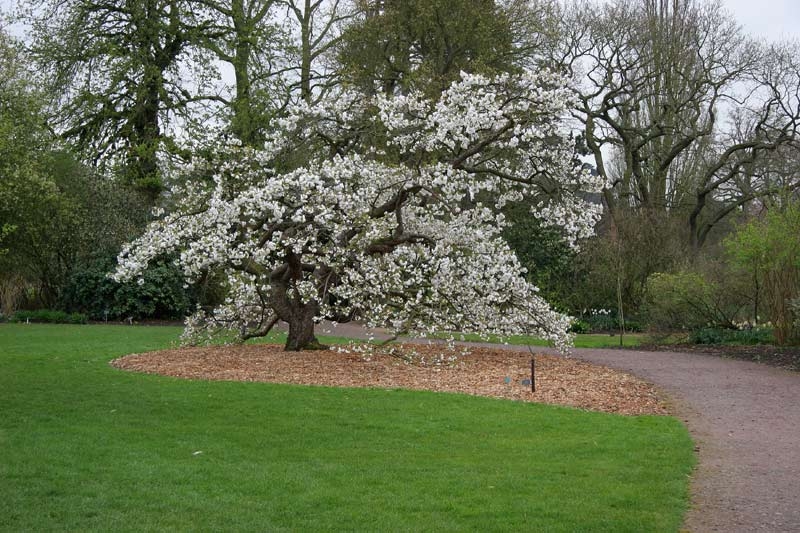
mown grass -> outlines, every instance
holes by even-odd
[[[621,344],[619,334],[576,334],[574,340],[574,347],[579,348],[598,348],[635,347],[651,340],[647,334],[636,333],[623,335]],[[508,344],[508,345],[542,347],[549,346],[549,341],[530,336],[521,335],[505,337],[490,334],[488,338],[475,334],[449,333],[442,333],[435,336],[436,339],[447,339],[451,336],[457,341],[466,342]],[[270,343],[284,343],[286,339],[286,333],[279,331],[273,331],[266,337],[248,340],[249,344]],[[323,335],[319,337],[321,343],[329,345],[346,343],[352,340],[344,337],[330,336]]]
[[[576,334],[573,345],[577,348],[596,348],[633,347],[641,345],[647,338],[647,334],[627,334],[622,337],[622,342],[620,342],[620,335],[616,334]],[[506,343],[512,345],[548,346],[550,342],[535,337],[518,335],[519,336],[502,337],[491,335],[487,339],[474,334],[469,334],[453,333],[452,335],[456,340],[470,342],[479,342]],[[447,338],[452,334],[445,333],[438,336],[441,338]]]
[[[389,531],[677,531],[687,504],[687,479],[693,460],[691,441],[684,426],[670,417],[625,417],[460,395],[365,389],[343,389],[249,383],[192,381],[118,371],[107,364],[114,356],[166,347],[178,337],[179,328],[159,327],[20,325],[0,324],[0,528],[5,531],[327,531],[350,530]]]

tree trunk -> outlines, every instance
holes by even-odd
[[[314,328],[313,313],[309,313],[304,310],[298,313],[294,319],[289,321],[289,329],[285,349],[287,351],[318,350],[324,350],[328,347],[320,344],[314,333]]]
[[[314,334],[314,319],[320,311],[320,304],[316,299],[312,298],[304,302],[300,291],[297,285],[303,278],[304,268],[299,256],[289,249],[286,254],[286,263],[271,274],[271,283],[270,305],[276,316],[289,324],[289,329],[285,349],[286,351],[319,350],[328,348],[319,343]]]
[[[303,101],[310,102],[312,97],[311,90],[311,72],[312,52],[311,48],[312,34],[312,6],[310,0],[306,0],[300,21],[301,25],[301,60],[300,79],[301,97]]]
[[[327,346],[321,345],[314,334],[314,319],[319,311],[319,303],[314,300],[303,304],[298,294],[295,298],[289,296],[290,289],[288,280],[284,277],[272,281],[271,307],[278,317],[288,323],[289,329],[285,347],[285,351],[320,350],[327,349]]]

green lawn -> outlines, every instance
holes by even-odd
[[[626,417],[460,395],[419,392],[291,386],[251,383],[190,381],[118,371],[106,362],[125,353],[163,348],[175,340],[180,329],[167,327],[15,325],[2,324],[0,334],[0,531],[332,531],[336,530],[403,531],[678,531],[687,502],[687,479],[693,463],[692,443],[683,424],[670,417]]]
[[[507,338],[503,338],[496,336],[490,336],[488,340],[484,339],[477,335],[473,334],[466,334],[454,333],[453,335],[456,340],[461,340],[469,342],[484,342],[505,343],[513,345],[548,346],[550,342],[535,337],[525,336],[512,336]],[[577,348],[611,348],[620,346],[620,335],[616,334],[576,334],[573,345]],[[647,334],[627,334],[622,337],[622,345],[628,347],[632,347],[639,346],[647,338]],[[450,335],[448,334],[441,334],[441,339]]]
[[[506,337],[491,335],[487,339],[475,334],[449,333],[438,334],[433,338],[446,339],[452,335],[457,341],[472,342],[488,342],[512,345],[542,347],[550,345],[549,341],[534,337],[521,335]],[[576,334],[574,340],[574,347],[579,348],[614,348],[620,346],[620,335],[612,334]],[[635,347],[651,339],[647,334],[639,333],[635,334],[627,334],[622,337],[622,345],[626,347]],[[286,337],[284,332],[272,332],[265,338],[252,339],[247,342],[253,344],[264,343],[285,343]],[[319,335],[320,342],[328,345],[345,343],[350,342],[348,338]]]

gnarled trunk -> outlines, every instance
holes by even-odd
[[[273,279],[272,284],[271,306],[279,318],[287,323],[289,327],[285,350],[290,351],[313,350],[327,349],[327,347],[320,344],[314,333],[314,319],[319,311],[319,304],[315,299],[304,303],[299,294],[289,297],[290,284],[287,276],[282,276],[277,279]]]
[[[314,333],[314,319],[315,313],[313,308],[317,305],[305,304],[304,308],[296,310],[287,322],[289,326],[287,340],[285,346],[285,351],[317,350],[327,349],[327,346],[320,344]]]

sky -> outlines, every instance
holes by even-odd
[[[787,38],[800,40],[800,0],[723,0],[724,7],[731,12],[748,33],[771,40]]]
[[[722,0],[723,5],[731,12],[748,33],[771,40],[786,38],[800,39],[800,0]],[[11,6],[15,4],[15,0],[0,0],[0,10],[8,11]]]

